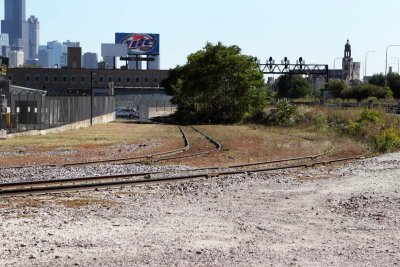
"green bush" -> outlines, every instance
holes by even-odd
[[[292,105],[291,101],[288,99],[279,99],[277,102],[276,107],[277,107],[275,115],[275,119],[278,124],[282,125],[286,125],[290,124],[290,121],[294,113],[295,109],[294,105]]]
[[[371,110],[363,109],[360,115],[360,122],[366,121],[367,122],[377,123],[381,117],[381,113],[379,111],[375,110]]]
[[[324,130],[328,128],[328,122],[326,114],[325,114],[321,111],[319,111],[314,117],[314,128],[318,130]]]
[[[361,124],[360,122],[356,122],[352,120],[349,120],[348,123],[347,128],[348,134],[352,136],[356,136],[360,134],[362,125]]]
[[[376,146],[379,151],[382,152],[392,151],[400,148],[400,144],[399,131],[397,127],[391,127],[386,129],[381,132],[376,138]]]
[[[362,83],[362,84],[349,88],[343,90],[341,93],[342,98],[347,99],[353,99],[351,98],[357,99],[358,102],[369,97],[375,97],[379,99],[393,98],[393,94],[389,87],[384,87],[378,86],[371,84],[366,83]]]

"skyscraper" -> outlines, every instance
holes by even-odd
[[[39,29],[40,31],[39,24],[39,20],[35,16],[31,16],[28,20],[29,30],[29,59],[38,59],[39,47]]]
[[[25,4],[25,0],[5,0],[5,19],[1,23],[1,32],[9,34],[9,39],[10,45],[12,50],[19,50],[23,49],[24,53],[24,58],[27,59],[29,58],[29,31],[28,22],[26,21]]]

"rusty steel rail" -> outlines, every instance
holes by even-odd
[[[207,155],[213,152],[217,152],[221,151],[222,145],[217,141],[208,135],[194,127],[195,126],[190,126],[193,130],[199,133],[207,139],[217,147],[214,149],[209,150],[201,152],[195,153],[194,153],[187,155],[177,156],[160,158],[153,161],[156,162],[165,161],[178,159],[187,158],[200,156]]]
[[[356,157],[307,163],[304,163],[284,166],[256,169],[230,170],[215,172],[211,172],[217,168],[186,170],[188,172],[204,170],[208,172],[198,174],[173,177],[164,177],[155,179],[143,180],[125,180],[134,177],[151,177],[151,175],[160,174],[164,172],[133,173],[105,176],[99,176],[79,178],[72,178],[46,181],[18,182],[16,183],[0,184],[0,196],[8,196],[18,194],[26,194],[37,193],[54,192],[66,190],[82,190],[96,188],[104,188],[108,186],[112,186],[130,184],[143,183],[172,180],[171,181],[197,178],[222,176],[235,174],[268,171],[291,168],[310,167],[320,164],[328,164],[334,162],[349,160],[362,157],[361,155]],[[291,159],[284,159],[280,162],[284,162]],[[111,181],[109,180],[124,179],[119,181]],[[306,158],[311,158],[314,156],[307,156]],[[248,166],[254,166],[254,164],[248,164]],[[274,163],[278,161],[270,161]],[[325,155],[326,153],[319,155]],[[87,182],[93,182],[90,184]],[[240,165],[241,167],[245,165]]]
[[[136,160],[141,159],[151,159],[155,157],[172,154],[182,153],[190,149],[190,144],[186,134],[183,130],[181,126],[178,127],[183,137],[185,146],[181,148],[173,150],[151,154],[135,156],[136,157],[128,157],[124,158],[110,159],[94,161],[79,162],[62,164],[51,164],[35,165],[35,167],[71,167],[92,165],[104,163],[116,163],[120,162],[122,163],[128,161]],[[16,166],[0,167],[0,169],[19,169],[32,167],[30,164],[25,166]]]
[[[197,174],[193,174],[174,176],[166,176],[158,178],[154,178],[135,180],[126,180],[127,178],[140,176],[151,177],[151,173],[132,174],[128,175],[123,174],[121,175],[92,177],[47,181],[17,183],[5,184],[0,185],[0,196],[10,196],[32,194],[39,194],[53,192],[63,192],[79,190],[86,190],[100,188],[108,188],[142,184],[180,181],[204,178],[210,178],[217,177],[240,174],[256,173],[280,170],[300,168],[309,168],[321,165],[325,165],[334,163],[354,160],[364,158],[364,155],[359,155],[357,156],[312,162],[306,163],[300,163],[283,166],[254,169],[228,170],[216,172],[208,171]],[[81,181],[95,181],[106,180],[105,182],[87,183],[85,184]],[[125,178],[125,180],[120,180],[108,181],[111,179],[117,179],[120,178]],[[77,179],[81,179],[80,183]]]
[[[143,155],[132,157],[123,158],[115,159],[111,159],[96,161],[82,162],[74,163],[70,163],[61,165],[61,167],[72,167],[90,165],[94,165],[104,163],[110,163],[112,164],[125,162],[134,160],[143,159],[151,159],[155,157],[160,156],[172,154],[182,153],[190,149],[190,144],[186,134],[183,130],[181,126],[177,125],[183,137],[185,146],[182,148],[177,149],[168,151],[155,153],[153,154]]]
[[[106,180],[124,178],[146,176],[164,173],[168,173],[172,171],[159,171],[155,172],[129,173],[113,175],[95,176],[71,178],[52,180],[30,181],[26,182],[4,183],[0,184],[0,190],[6,188],[21,186],[22,187],[32,187],[36,185],[49,184],[71,183],[82,182],[89,182],[99,180]],[[330,153],[334,150],[334,146],[328,151],[320,154],[301,157],[276,160],[259,162],[228,166],[210,167],[202,168],[198,168],[186,170],[181,170],[180,172],[208,171],[214,170],[227,169],[231,169],[244,167],[248,167],[258,165],[265,165],[273,163],[281,163],[291,161],[301,160],[306,159],[315,159],[322,156],[326,155]]]

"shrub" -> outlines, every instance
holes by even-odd
[[[356,136],[360,134],[362,125],[361,124],[360,122],[356,122],[352,120],[349,120],[348,123],[347,130],[348,134],[352,136]]]
[[[294,116],[296,123],[308,123],[310,120],[312,109],[306,106],[301,105],[296,108]]]
[[[381,117],[381,113],[379,111],[375,110],[371,110],[363,109],[360,115],[360,122],[364,121],[368,122],[377,123]]]
[[[379,151],[382,152],[392,151],[400,148],[400,140],[397,128],[392,126],[392,127],[386,129],[381,132],[376,138],[376,146]]]
[[[281,125],[285,125],[289,124],[291,118],[295,110],[295,109],[290,100],[288,99],[279,99],[277,102],[276,107],[277,107],[275,115],[276,122]]]
[[[323,112],[319,111],[314,117],[314,125],[315,129],[320,130],[324,130],[328,128],[328,124],[327,117]]]
[[[331,92],[331,93],[334,99],[335,98],[340,97],[342,91],[348,88],[348,87],[345,81],[341,80],[330,80],[325,86],[325,90]]]
[[[392,92],[389,87],[384,87],[378,86],[371,84],[364,83],[350,88],[344,89],[341,93],[342,98],[349,99],[353,98],[358,100],[357,101],[359,102],[364,99],[366,99],[369,97],[375,97],[379,99],[390,98],[393,96]]]

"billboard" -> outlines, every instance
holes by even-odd
[[[160,38],[159,34],[139,33],[115,33],[115,44],[126,44],[128,49],[128,55],[159,55],[160,49]]]
[[[127,46],[124,44],[103,44],[105,43],[101,44],[101,56],[104,57],[123,57],[127,56]]]

